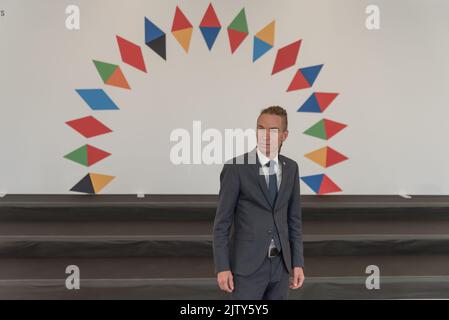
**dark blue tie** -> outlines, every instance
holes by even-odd
[[[274,207],[278,192],[277,183],[277,176],[274,170],[275,162],[271,159],[266,165],[269,169],[269,178],[268,189],[271,202],[271,206]],[[278,232],[273,219],[273,228],[274,232],[273,237],[275,247],[279,250],[281,250],[281,245]]]
[[[276,200],[278,192],[277,183],[277,177],[275,171],[274,173],[274,168],[275,162],[271,159],[266,165],[269,169],[269,178],[268,189],[270,197],[271,204],[273,207]]]

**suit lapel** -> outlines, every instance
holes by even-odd
[[[278,206],[282,201],[286,193],[287,177],[288,177],[287,170],[289,169],[286,163],[281,155],[279,155],[279,165],[282,166],[282,170],[281,175],[282,177],[280,186],[275,204],[275,210]]]

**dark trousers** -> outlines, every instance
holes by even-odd
[[[289,284],[289,274],[287,269],[284,264],[282,255],[278,255],[277,257],[271,258],[266,257],[260,267],[252,274],[245,276],[233,274],[234,290],[231,294],[231,299],[236,300],[288,300]]]

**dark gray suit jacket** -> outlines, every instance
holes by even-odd
[[[249,152],[230,160],[224,164],[220,177],[220,189],[213,233],[213,244],[215,268],[215,272],[229,270],[240,275],[248,275],[254,272],[266,256],[273,230],[273,216],[281,241],[283,260],[290,273],[293,266],[304,267],[302,232],[302,224],[300,198],[299,173],[298,164],[293,160],[279,154],[279,163],[282,167],[282,179],[274,209],[270,204],[267,184],[264,176],[260,171],[261,166],[257,156],[256,148]]]

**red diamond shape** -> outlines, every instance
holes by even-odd
[[[123,38],[116,36],[123,63],[124,62],[144,72],[147,72],[145,64],[140,46],[137,45]]]
[[[107,127],[102,123],[92,116],[88,116],[83,118],[68,121],[65,123],[85,137],[88,138],[112,132],[112,130]]]
[[[272,72],[272,75],[292,66],[296,63],[297,58],[302,40],[299,40],[282,48],[278,50]]]

